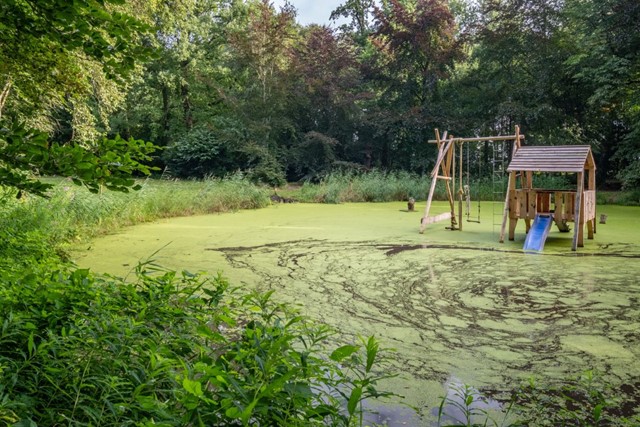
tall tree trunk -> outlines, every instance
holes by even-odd
[[[0,118],[2,118],[2,113],[7,99],[9,95],[12,84],[12,81],[10,77],[9,77],[5,83],[0,94]]]
[[[192,108],[190,98],[190,94],[189,85],[186,78],[188,73],[189,60],[181,61],[182,75],[182,81],[180,85],[180,91],[182,99],[183,110],[183,114],[185,126],[187,130],[191,130],[193,127],[193,119]]]
[[[184,83],[181,86],[181,93],[183,105],[184,121],[187,130],[191,130],[193,126],[193,118],[188,84]]]
[[[164,83],[161,90],[162,92],[162,108],[161,127],[162,131],[161,140],[161,145],[164,146],[168,145],[169,141],[168,140],[170,116],[170,95],[169,88]]]

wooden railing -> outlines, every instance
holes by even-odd
[[[537,213],[548,213],[553,211],[556,220],[574,221],[575,211],[575,201],[576,191],[536,189],[529,190],[521,189],[511,190],[509,195],[511,210],[509,214],[510,218],[530,219],[534,219]],[[595,191],[584,191],[582,200],[581,215],[584,221],[595,218],[595,208],[596,204],[595,195]]]

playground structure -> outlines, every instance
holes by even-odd
[[[504,241],[507,219],[509,223],[509,240],[513,240],[518,219],[525,219],[527,234],[533,228],[537,230],[545,226],[546,230],[537,240],[528,235],[524,250],[541,250],[552,221],[556,224],[560,231],[569,232],[567,222],[574,222],[574,232],[572,244],[572,251],[583,246],[584,225],[587,225],[588,239],[593,239],[596,228],[596,192],[595,163],[590,146],[574,145],[570,146],[522,146],[515,149],[507,171],[509,173],[508,186],[500,238],[500,242]],[[577,177],[576,191],[533,188],[533,173],[575,173]],[[585,187],[585,176],[587,182]]]
[[[507,189],[504,195],[504,207],[501,224],[499,241],[503,244],[508,221],[509,230],[508,239],[514,241],[516,225],[519,219],[525,220],[527,236],[524,247],[525,250],[541,251],[553,223],[562,231],[569,232],[568,222],[575,222],[572,250],[583,246],[584,225],[587,225],[589,239],[593,239],[593,235],[596,231],[596,220],[595,162],[589,146],[522,146],[523,137],[517,125],[514,135],[505,136],[462,138],[447,137],[446,131],[440,139],[439,130],[435,129],[436,139],[428,142],[438,144],[438,153],[436,162],[431,174],[431,183],[424,214],[421,220],[420,233],[423,233],[428,224],[450,219],[450,230],[462,230],[463,202],[466,196],[468,210],[468,186],[463,185],[463,147],[465,143],[507,141],[513,142],[511,160],[506,170],[508,174]],[[575,173],[577,177],[577,191],[533,188],[533,173]],[[437,181],[444,181],[451,211],[439,215],[429,216]],[[456,215],[455,199],[456,181],[458,182],[458,211]],[[455,166],[457,157],[459,164]],[[587,180],[585,187],[585,175]]]

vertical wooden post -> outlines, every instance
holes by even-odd
[[[445,156],[445,150],[448,145],[442,142],[447,136],[447,131],[444,132],[443,136],[443,140],[440,139],[440,135],[438,129],[435,129],[437,145],[438,147],[438,156],[435,165],[431,174],[431,181],[430,190],[428,196],[424,215],[421,221],[420,230],[420,234],[423,234],[426,227],[434,192],[438,177],[438,173],[441,164]]]
[[[464,142],[459,143],[459,187],[458,194],[459,198],[458,209],[458,223],[459,221],[458,229],[462,232],[463,222],[462,218],[463,216],[463,197],[464,193],[463,186],[463,147]]]
[[[577,192],[575,201],[574,216],[574,233],[572,245],[572,251],[576,251],[578,246],[583,246],[581,237],[582,233],[583,224],[581,220],[581,214],[582,196],[584,185],[584,172],[579,172],[577,175]]]
[[[595,165],[590,165],[588,171],[588,190],[595,192],[593,197],[594,204],[593,213],[593,218],[591,221],[592,225],[591,229],[589,233],[589,239],[593,239],[593,235],[596,233],[596,227],[597,219],[596,221],[597,213],[597,201],[595,191],[596,189],[596,182]]]
[[[442,169],[442,175],[445,179],[445,185],[448,199],[450,204],[451,222],[451,228],[452,230],[456,228],[455,201],[453,192],[450,180],[455,178],[451,176],[455,174],[455,168],[452,169],[452,163],[455,163],[455,157],[454,153],[455,149],[455,143],[452,135],[445,148],[446,152],[446,159],[443,164]]]

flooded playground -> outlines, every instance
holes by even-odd
[[[422,411],[420,420],[403,411],[391,417],[390,425],[429,425],[449,384],[469,384],[488,396],[500,397],[533,376],[543,381],[574,377],[587,370],[595,370],[608,382],[636,396],[640,395],[640,260],[640,208],[602,206],[599,211],[608,215],[607,224],[598,225],[596,236],[576,252],[571,251],[571,233],[550,232],[543,253],[525,254],[522,249],[525,236],[523,223],[517,228],[514,241],[498,243],[499,225],[495,226],[502,206],[484,206],[480,223],[463,223],[463,231],[445,231],[445,223],[430,224],[423,235],[418,233],[422,206],[416,206],[418,212],[407,212],[404,203],[334,205],[290,204],[228,214],[170,219],[126,229],[120,233],[103,237],[73,251],[78,266],[119,275],[128,275],[138,261],[152,257],[166,268],[214,273],[221,271],[233,285],[262,290],[275,290],[275,299],[296,304],[307,316],[335,327],[347,341],[359,335],[375,335],[383,347],[394,348],[392,367],[400,376],[385,383],[385,387],[405,397],[404,401]],[[434,211],[444,211],[444,204],[435,204]]]

